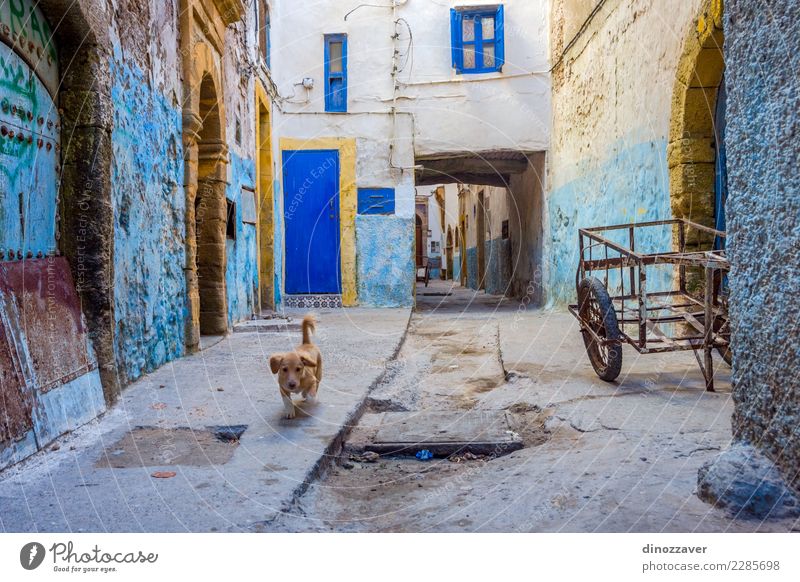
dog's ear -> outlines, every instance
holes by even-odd
[[[271,370],[273,374],[277,374],[278,372],[285,354],[281,353],[276,353],[271,356],[269,360]]]
[[[311,359],[307,354],[301,354],[300,357],[301,360],[305,366],[314,367],[316,367],[316,361]]]

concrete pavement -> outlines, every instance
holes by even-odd
[[[305,415],[292,421],[282,418],[282,403],[267,361],[272,352],[289,350],[300,341],[300,332],[292,329],[286,333],[233,333],[195,355],[172,362],[126,388],[119,403],[105,416],[58,440],[56,445],[0,474],[0,531],[103,531],[154,532],[259,531],[287,509],[318,473],[349,422],[359,414],[366,395],[397,350],[405,335],[410,309],[355,309],[320,311],[317,340],[324,355],[324,375],[318,404],[307,408]],[[238,443],[219,440],[208,427],[248,425]],[[174,477],[153,478],[154,473],[176,472]],[[302,313],[288,313],[298,320]]]
[[[589,364],[576,320],[567,313],[529,308],[511,301],[456,287],[447,291],[439,282],[420,298],[394,372],[369,395],[372,405],[349,437],[344,450],[357,450],[370,441],[383,410],[402,410],[411,423],[416,412],[447,411],[456,415],[474,411],[507,411],[525,442],[525,448],[493,458],[419,461],[412,456],[383,458],[374,463],[348,462],[348,455],[299,500],[298,510],[282,516],[272,527],[280,531],[609,532],[790,531],[800,526],[796,521],[738,519],[701,501],[695,493],[699,468],[730,444],[732,403],[730,391],[730,368],[715,356],[717,393],[707,393],[697,363],[690,352],[640,356],[630,347],[623,348],[623,372],[614,384],[600,381]]]

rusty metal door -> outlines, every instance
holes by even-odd
[[[50,41],[52,33],[44,15],[33,0],[11,0],[0,3],[0,453],[12,443],[31,437],[39,420],[37,401],[39,394],[67,378],[62,364],[74,368],[73,353],[66,360],[52,350],[60,334],[48,333],[48,326],[75,326],[75,312],[70,308],[77,300],[66,261],[56,257],[56,217],[60,152],[60,126],[57,106],[58,66],[56,50]],[[66,350],[86,351],[85,345],[66,341]],[[89,354],[83,354],[84,366]],[[82,325],[78,311],[77,325]]]
[[[8,442],[20,439],[33,429],[32,411],[33,401],[31,390],[27,390],[26,383],[22,373],[22,365],[14,339],[7,331],[14,325],[7,316],[14,311],[9,309],[8,298],[0,292],[0,446]]]

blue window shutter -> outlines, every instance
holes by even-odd
[[[390,215],[395,213],[395,192],[394,188],[358,188],[358,214],[365,215]]]
[[[266,62],[267,68],[271,68],[271,23],[269,13],[267,13],[266,26]]]
[[[347,112],[347,34],[333,34],[331,35],[325,35],[324,52],[325,72],[325,111],[330,112]],[[331,71],[331,62],[330,47],[332,43],[341,43],[341,72],[336,72]]]
[[[461,19],[461,13],[455,9],[451,8],[451,41],[452,65],[456,70],[460,72],[462,68],[461,62],[462,56],[462,42]]]
[[[504,8],[501,4],[497,9],[497,13],[495,19],[495,60],[497,69],[500,70],[504,64],[505,60],[504,47]]]

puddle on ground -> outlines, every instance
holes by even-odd
[[[99,468],[128,468],[177,465],[206,466],[225,464],[230,460],[239,443],[239,439],[246,429],[247,425],[210,426],[206,429],[192,429],[188,427],[169,428],[149,427],[137,427],[127,433],[119,440],[105,450],[95,466]]]

